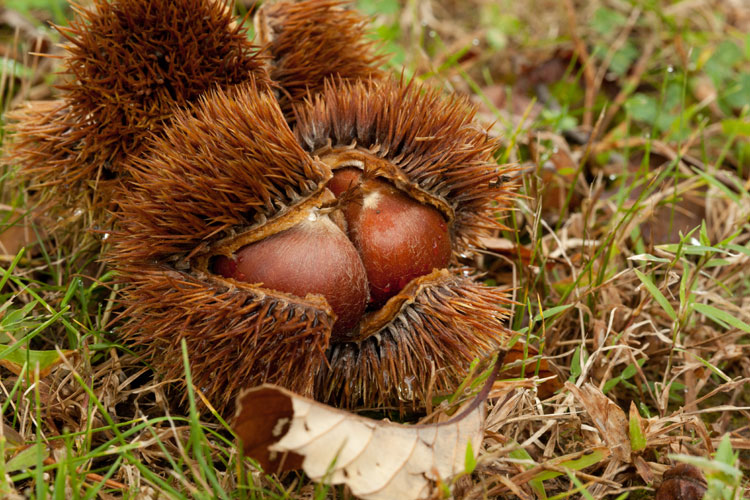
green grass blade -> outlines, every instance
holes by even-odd
[[[652,296],[659,304],[674,322],[677,320],[677,315],[673,307],[659,289],[658,289],[650,278],[635,268],[634,271],[638,277]]]

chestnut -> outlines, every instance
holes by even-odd
[[[376,306],[381,305],[404,288],[413,279],[448,266],[451,255],[451,245],[447,223],[441,214],[434,208],[418,202],[383,180],[371,178],[358,186],[359,195],[347,203],[344,211],[350,236],[361,256],[366,270],[370,293],[370,302]]]
[[[311,213],[309,217],[291,228],[280,232],[260,241],[241,247],[231,258],[221,255],[214,260],[213,270],[224,277],[250,283],[261,284],[265,287],[303,297],[310,293],[323,295],[337,317],[332,333],[336,335],[352,329],[357,325],[366,307],[368,296],[366,273],[362,262],[354,246],[329,216]]]
[[[701,500],[707,489],[707,484],[705,478],[700,470],[696,467],[692,465],[684,463],[680,463],[665,471],[663,475],[663,480],[655,495],[655,500]]]

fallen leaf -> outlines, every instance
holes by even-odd
[[[466,466],[475,463],[483,438],[485,415],[484,400],[489,392],[502,360],[499,360],[479,395],[454,417],[445,422],[423,425],[407,425],[365,418],[297,395],[285,389],[268,384],[245,391],[238,399],[238,408],[234,421],[234,430],[242,441],[245,455],[257,460],[267,473],[300,468],[313,480],[336,484],[346,484],[357,497],[365,499],[418,499],[429,495],[435,482],[444,481],[464,471]],[[466,456],[471,446],[471,457]]]
[[[691,192],[686,194],[678,201],[658,206],[652,215],[642,223],[640,229],[645,242],[654,245],[679,242],[682,235],[699,226],[706,216],[705,198],[701,197],[699,193]]]
[[[42,455],[42,461],[48,457],[49,453],[44,444],[40,442],[23,449],[13,456],[6,464],[6,471],[8,473],[32,468],[37,464],[39,455]]]
[[[24,441],[23,437],[14,429],[6,424],[2,422],[2,431],[0,434],[5,438],[6,442],[6,447],[10,446],[12,448],[18,447],[23,445]]]
[[[602,438],[611,450],[613,455],[619,460],[626,463],[631,463],[631,447],[629,435],[629,423],[624,411],[616,404],[608,398],[596,387],[588,382],[581,389],[567,381],[564,386],[578,399],[592,420]]]
[[[4,452],[2,459],[5,463],[5,472],[9,473],[33,467],[37,463],[37,459],[40,454],[45,458],[48,456],[48,452],[44,444],[38,443],[31,445],[26,445],[24,439],[16,430],[2,422],[2,429],[0,432],[0,439],[5,439],[2,448]]]
[[[9,257],[15,256],[19,252],[22,247],[29,247],[34,245],[41,239],[46,238],[46,232],[41,228],[45,226],[40,221],[40,217],[34,213],[22,213],[14,210],[9,214],[2,216],[6,219],[4,223],[0,224],[0,253]]]
[[[637,473],[646,484],[653,484],[655,479],[654,474],[647,462],[640,456],[635,456],[633,462],[635,466]]]
[[[11,346],[4,345],[0,344],[0,365],[17,375],[21,375],[27,362],[29,369],[33,370],[36,365],[39,364],[39,374],[40,378],[46,377],[54,367],[62,362],[61,353],[66,356],[74,355],[76,353],[71,350],[60,351],[52,350],[28,350],[22,347],[15,349]]]
[[[505,378],[514,378],[521,377],[522,373],[526,377],[537,376],[541,379],[550,379],[541,383],[537,388],[538,394],[541,399],[545,399],[552,396],[556,391],[563,387],[557,371],[546,358],[538,359],[539,353],[535,347],[521,342],[516,342],[507,353],[504,359],[504,365],[508,366],[516,361],[518,365],[507,368],[503,373]],[[524,359],[526,360],[525,365],[521,365]]]

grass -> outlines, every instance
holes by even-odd
[[[557,367],[560,379],[583,390],[590,383],[620,408],[632,454],[624,463],[607,450],[610,428],[595,419],[601,408],[565,389],[544,400],[534,388],[516,388],[502,406],[490,403],[486,439],[472,474],[455,482],[456,497],[641,498],[653,493],[665,468],[679,460],[694,463],[707,474],[710,498],[742,498],[750,465],[750,366],[747,362],[750,339],[750,183],[750,120],[750,11],[738,3],[593,0],[574,7],[572,1],[499,2],[480,0],[463,3],[416,0],[407,2],[360,0],[357,5],[374,17],[375,35],[392,54],[391,69],[470,96],[479,106],[479,116],[504,142],[497,161],[517,163],[520,197],[505,223],[515,230],[496,235],[511,251],[493,250],[476,259],[489,283],[514,283],[516,302],[510,325]],[[37,220],[27,193],[15,187],[12,165],[1,172],[0,378],[2,429],[0,436],[0,496],[44,498],[327,498],[345,495],[343,488],[312,484],[300,473],[279,478],[262,474],[241,456],[228,425],[215,414],[197,414],[198,392],[190,391],[188,408],[173,404],[174,392],[118,339],[112,309],[118,293],[111,271],[90,256],[99,235],[89,237],[69,254],[61,254],[63,234],[51,234]],[[26,96],[50,97],[53,65],[6,51],[0,85],[3,109],[11,109]],[[71,12],[59,1],[14,2],[5,7],[26,16],[37,29],[48,34],[40,18],[62,22]],[[25,52],[31,40],[3,26],[3,46]]]

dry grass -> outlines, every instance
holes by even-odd
[[[750,8],[741,0],[687,0],[678,3],[616,0],[568,1],[415,0],[410,2],[360,0],[359,7],[373,11],[378,36],[394,55],[391,68],[472,97],[505,145],[498,161],[517,163],[522,194],[508,223],[518,231],[498,234],[477,264],[491,282],[516,285],[512,327],[552,363],[566,387],[549,397],[525,382],[499,382],[490,406],[485,443],[475,472],[455,484],[458,498],[565,498],[643,498],[651,495],[677,454],[711,459],[725,438],[738,455],[735,470],[750,471],[750,225],[750,120]],[[12,189],[12,168],[2,171],[3,188],[0,290],[0,384],[3,424],[0,436],[0,496],[136,498],[178,497],[273,498],[347,497],[344,489],[310,484],[301,474],[274,478],[246,467],[224,422],[216,415],[202,416],[179,406],[169,380],[161,380],[119,341],[111,319],[117,289],[108,270],[90,254],[105,234],[78,238],[58,232],[46,237],[48,225],[65,226],[69,221],[50,221],[27,205],[27,194]],[[0,89],[7,110],[26,97],[43,98],[52,95],[54,61],[25,55],[39,33],[48,40],[37,47],[54,53],[53,36],[40,24],[25,24],[12,16],[21,8],[13,2],[1,18],[4,62]],[[724,454],[701,466],[729,498],[740,498],[748,480],[732,492],[733,477],[710,472]],[[86,242],[64,256],[57,253],[66,239]],[[32,11],[37,20],[55,10]],[[86,206],[72,217],[87,217]]]

